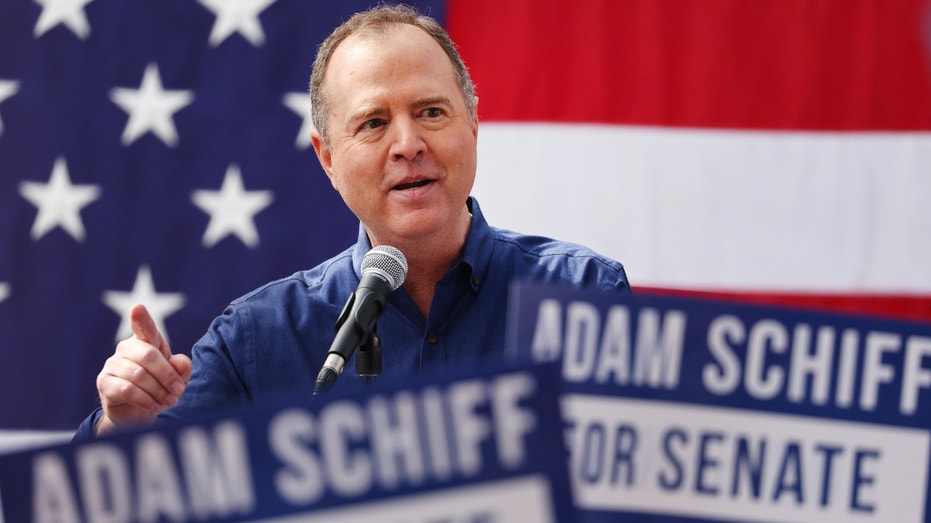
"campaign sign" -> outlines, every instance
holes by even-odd
[[[570,480],[581,521],[662,521],[929,522],[927,498],[931,417],[931,325],[702,300],[610,293],[518,284],[511,291],[508,339],[510,348],[520,361],[561,361]]]
[[[0,457],[0,502],[3,508],[1,523],[208,521],[444,523],[573,522],[558,395],[558,368],[551,364],[400,388],[377,386],[364,394],[290,401],[186,424],[128,433],[84,443],[58,446]]]

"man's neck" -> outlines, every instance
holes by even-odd
[[[453,266],[459,259],[462,253],[471,223],[471,214],[466,212],[460,225],[446,237],[436,238],[429,241],[419,241],[413,245],[395,245],[404,252],[408,265],[408,271],[404,286],[409,295],[413,298],[424,316],[428,316],[433,297],[436,284]]]

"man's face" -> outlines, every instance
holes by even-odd
[[[331,58],[323,84],[329,103],[327,118],[330,141],[328,148],[315,131],[313,142],[319,159],[333,185],[349,207],[365,225],[373,244],[409,245],[418,241],[463,240],[468,227],[468,216],[465,204],[475,179],[477,129],[470,121],[451,63],[441,47],[424,31],[409,25],[396,25],[386,34],[361,33],[351,36],[339,45]]]

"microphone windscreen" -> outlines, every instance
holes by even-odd
[[[406,277],[408,266],[406,259],[401,251],[391,246],[382,245],[373,248],[367,252],[362,261],[361,268],[361,273],[373,272],[382,276],[389,282],[392,292],[402,285]]]

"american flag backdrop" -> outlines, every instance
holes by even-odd
[[[475,192],[492,224],[586,244],[623,262],[636,289],[703,291],[931,320],[931,7],[925,0],[583,0],[450,0],[416,3],[448,27],[472,72],[480,97],[479,170]],[[96,405],[95,376],[118,339],[128,334],[125,318],[130,303],[141,300],[156,315],[175,351],[186,351],[230,300],[268,281],[314,265],[354,242],[357,224],[319,169],[308,139],[310,124],[306,87],[316,46],[343,18],[375,2],[287,0],[3,0],[0,8],[0,429],[71,430]]]

